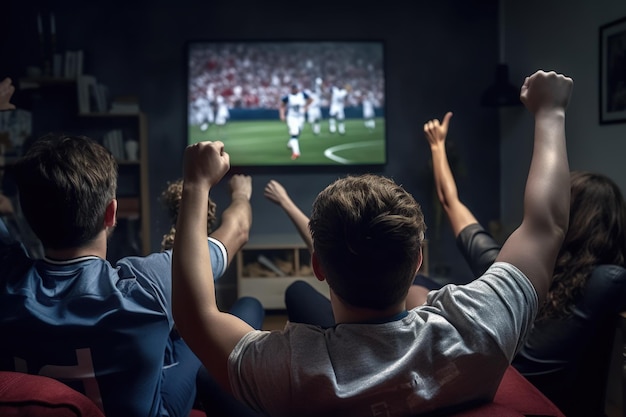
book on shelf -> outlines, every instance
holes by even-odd
[[[83,68],[84,54],[82,50],[67,50],[65,53],[64,74],[64,78],[73,79],[78,77],[83,74]]]
[[[60,78],[64,76],[63,59],[63,55],[60,53],[55,53],[53,56],[52,74],[54,78]]]
[[[83,75],[84,55],[84,54],[83,50],[79,50],[75,51],[76,55],[75,66],[76,66],[75,70],[76,74],[77,77]]]
[[[78,106],[79,114],[86,114],[96,110],[92,98],[94,94],[93,91],[96,85],[96,80],[95,76],[89,75],[81,75],[77,77],[77,90]]]
[[[124,159],[124,150],[123,135],[121,129],[114,129],[104,134],[103,140],[103,144],[111,153],[115,159],[119,161]]]
[[[130,95],[132,96],[119,96],[114,98],[111,103],[110,109],[110,113],[123,114],[131,114],[140,112],[138,97]]]
[[[97,82],[95,76],[89,75],[82,75],[77,78],[78,101],[79,113],[81,114],[96,113],[105,113],[108,109],[107,96],[108,88],[102,84]]]
[[[100,83],[96,83],[95,88],[94,86],[95,94],[96,108],[98,112],[108,112],[108,88],[104,85]]]

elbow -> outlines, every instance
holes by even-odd
[[[251,225],[251,219],[246,219],[246,221],[242,221],[237,223],[237,228],[235,232],[235,240],[237,243],[237,247],[242,248],[249,240],[250,231]]]
[[[555,238],[558,242],[558,248],[560,249],[564,242],[568,231],[568,222],[562,223],[560,222],[555,225],[554,230]]]
[[[559,247],[561,246],[568,232],[569,228],[569,204],[566,209],[557,212],[552,216],[549,226],[552,231],[556,239],[559,243]]]
[[[239,230],[239,235],[240,247],[243,247],[249,240],[249,235],[250,227],[242,227],[240,231]]]

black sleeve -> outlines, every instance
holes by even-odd
[[[491,235],[479,224],[475,223],[464,228],[459,234],[456,239],[457,246],[467,262],[475,277],[479,277],[483,275],[486,270],[491,266],[499,253],[501,247]]]

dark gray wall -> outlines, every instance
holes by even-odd
[[[624,156],[626,152],[626,123],[599,124],[599,88],[600,82],[599,59],[599,28],[608,23],[626,17],[626,3],[622,0],[600,0],[592,2],[571,2],[560,0],[545,3],[539,0],[530,0],[523,3],[507,0],[504,9],[506,13],[506,53],[512,76],[520,80],[538,69],[553,70],[566,74],[574,79],[574,87],[567,111],[566,131],[570,169],[598,172],[611,177],[626,193],[626,172],[624,168]],[[520,222],[522,215],[523,175],[528,169],[532,148],[531,134],[533,130],[533,120],[525,111],[505,114],[501,117],[502,203],[502,218],[506,228],[511,229]],[[559,16],[559,30],[554,30],[554,16]],[[529,20],[533,22],[531,30],[528,24]]]
[[[423,123],[432,118],[441,118],[448,109],[455,112],[449,137],[454,143],[455,169],[461,197],[484,224],[499,217],[499,151],[497,110],[481,108],[478,104],[481,93],[492,81],[497,55],[497,1],[449,0],[410,3],[388,2],[325,2],[303,3],[295,11],[293,2],[213,1],[197,2],[185,1],[58,1],[41,2],[42,7],[24,1],[10,0],[7,14],[0,18],[2,39],[0,73],[18,79],[26,66],[39,64],[36,24],[36,11],[53,11],[57,18],[58,50],[81,49],[85,50],[85,70],[110,87],[112,95],[138,93],[142,109],[149,117],[150,187],[152,210],[152,247],[157,250],[161,234],[167,230],[167,220],[157,197],[167,181],[180,176],[185,134],[185,45],[188,40],[207,39],[382,39],[386,43],[388,163],[381,172],[403,184],[422,204],[429,229],[431,264],[440,273],[463,280],[470,279],[469,271],[457,252],[445,217],[437,208],[429,162],[430,154],[423,135]],[[289,173],[253,172],[254,235],[295,232],[285,216],[262,196],[263,187],[271,177],[279,180],[290,192],[295,202],[307,212],[317,192],[335,178],[345,175],[348,171],[322,172],[311,171]],[[212,194],[221,209],[228,203],[225,182]]]

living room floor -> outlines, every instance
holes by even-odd
[[[286,312],[282,310],[276,311],[266,311],[266,314],[263,326],[263,330],[282,330],[287,322],[287,317]]]

